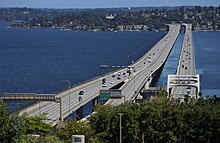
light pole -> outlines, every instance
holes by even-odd
[[[60,120],[63,121],[62,112],[62,97],[59,98],[60,108]]]
[[[68,80],[62,80],[62,82],[67,82],[69,86],[69,115],[70,113],[70,81]]]
[[[41,115],[41,100],[39,95],[38,94],[39,102],[38,100],[39,104],[39,115]]]
[[[133,70],[134,83],[134,96],[136,94],[135,83],[135,74],[136,70],[134,69],[134,65],[133,65],[134,61],[131,61],[133,66]]]
[[[122,125],[121,120],[123,113],[119,113],[120,121],[120,125],[119,123],[120,127],[120,143],[122,143],[122,127],[121,123]]]
[[[134,82],[134,97],[136,93],[135,82],[135,73],[133,74]]]

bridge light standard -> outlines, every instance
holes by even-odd
[[[70,113],[70,80],[62,80],[62,82],[64,82],[68,83],[69,87],[69,115]]]
[[[39,102],[38,100],[39,104],[39,115],[41,115],[41,100],[39,95],[38,94]]]

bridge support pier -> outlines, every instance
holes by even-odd
[[[155,87],[150,87],[150,88],[142,90],[141,93],[140,93],[143,98],[143,100],[148,100],[152,97],[150,96],[156,96],[157,94],[157,88]]]
[[[79,120],[83,118],[84,108],[84,106],[81,106],[80,108],[76,110],[76,120]]]
[[[148,89],[150,86],[152,81],[152,77],[150,76],[147,80],[144,86],[144,89]]]

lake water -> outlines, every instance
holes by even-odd
[[[220,47],[220,32],[194,32],[193,35],[193,42],[195,50],[196,64],[197,73],[200,74],[200,78],[202,94],[205,95],[215,95],[220,96]]]
[[[180,53],[182,45],[184,34],[182,33],[180,33],[177,39],[169,56],[166,63],[165,64],[159,79],[156,85],[158,87],[162,86],[162,87],[166,89],[167,83],[167,79],[169,74],[176,74],[177,67],[179,58],[180,57]]]
[[[0,94],[7,92],[13,92],[50,93],[56,93],[68,87],[68,83],[60,82],[63,80],[70,80],[72,84],[76,84],[100,75],[100,71],[99,66],[103,64],[112,65],[127,65],[136,60],[146,52],[160,39],[165,35],[165,33],[145,32],[84,32],[62,31],[58,29],[20,29],[0,28]]]
[[[203,97],[204,96],[211,95],[215,95],[220,96],[220,65],[220,39],[219,41],[220,36],[220,32],[193,32],[193,43],[195,55],[196,69],[196,73],[201,75],[200,76],[200,85]],[[176,69],[178,64],[179,56],[183,40],[183,34],[180,34],[168,59],[166,64],[165,65],[161,75],[158,82],[157,81],[157,86],[161,86],[166,87],[167,83],[167,78],[168,74],[176,74]]]
[[[57,29],[17,29],[5,28],[9,23],[0,23],[0,95],[6,92],[17,92],[46,93],[56,93],[68,87],[68,83],[60,82],[63,80],[70,80],[72,85],[88,80],[94,77],[99,76],[100,72],[99,66],[103,64],[118,66],[116,65],[127,65],[136,60],[146,52],[160,39],[165,35],[165,33],[155,32],[81,32],[65,31]],[[201,82],[201,89],[204,95],[220,95],[220,76],[219,78],[220,70],[220,32],[193,32],[193,39],[195,50],[197,74],[200,74]],[[159,86],[166,86],[167,78],[167,74],[175,74],[179,56],[179,53],[183,38],[183,34],[180,34],[163,70],[160,78],[157,84]],[[24,104],[22,103],[17,103],[16,107]],[[15,104],[10,106],[15,108]]]

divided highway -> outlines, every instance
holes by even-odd
[[[132,100],[139,92],[144,85],[147,80],[151,77],[153,73],[163,65],[167,58],[178,36],[180,29],[180,25],[169,25],[169,31],[165,37],[163,38],[150,50],[136,62],[134,64],[130,65],[132,68],[130,77],[122,74],[127,72],[127,68],[117,71],[121,73],[121,79],[118,79],[117,76],[113,76],[113,73],[107,75],[78,86],[70,89],[70,95],[68,90],[56,95],[56,97],[62,97],[62,114],[64,119],[71,113],[75,111],[86,104],[99,95],[100,89],[107,89],[111,88],[120,83],[124,81],[125,82],[121,88],[123,97],[124,95],[126,101]],[[47,113],[46,117],[47,117],[50,122],[54,123],[58,121],[60,116],[60,112],[59,103],[51,102],[41,102],[40,104],[36,104],[21,111],[20,114],[25,113],[25,111],[28,115],[33,116],[38,115],[43,113]],[[106,103],[113,105],[118,105],[122,103],[125,99],[111,99]],[[106,80],[106,87],[103,86],[102,81],[104,77]],[[79,95],[82,90],[84,93],[83,95]],[[79,99],[80,96],[83,99]]]
[[[185,33],[182,48],[180,56],[179,63],[177,68],[177,72],[176,75],[196,75],[195,62],[194,52],[192,40],[192,25],[190,24],[184,24],[185,28]],[[175,98],[179,98],[179,97],[183,98],[185,96],[194,96],[198,93],[196,93],[196,88],[194,87],[183,86],[181,87],[174,87],[171,93],[174,97]],[[187,82],[189,81],[184,81]]]
[[[147,81],[150,82],[149,78],[150,79],[152,78],[152,74],[158,70],[164,63],[168,57],[177,38],[179,34],[180,29],[180,25],[170,25],[170,30],[166,36],[162,39],[147,53],[146,53],[144,57],[134,65],[133,66],[136,72],[134,72],[132,77],[126,82],[128,83],[121,87],[123,97],[125,95],[125,99],[130,101],[131,100],[138,94]],[[117,99],[111,99],[105,104],[118,105],[125,101],[124,100],[124,99],[119,100]],[[147,59],[150,59],[147,57],[151,57],[151,62],[149,62],[145,63]]]

